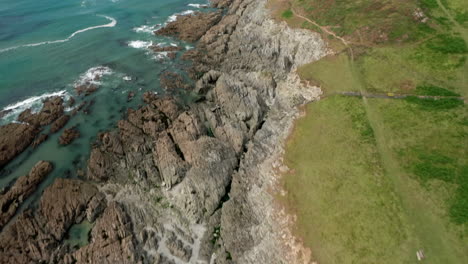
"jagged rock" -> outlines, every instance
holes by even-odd
[[[51,126],[50,132],[53,133],[57,132],[58,131],[65,126],[68,122],[70,118],[70,116],[68,115],[62,115],[62,116],[53,122]]]
[[[114,202],[105,209],[102,215],[97,221],[91,233],[91,243],[74,252],[65,258],[65,263],[100,263],[104,264],[119,263],[137,263],[137,258],[135,252],[135,248],[130,219],[121,206]]]
[[[172,255],[173,255],[182,260],[186,262],[189,262],[192,256],[192,249],[188,246],[184,245],[184,243],[179,239],[176,236],[173,232],[170,232],[165,242],[166,246]]]
[[[36,137],[36,139],[32,142],[31,146],[33,147],[31,148],[35,148],[37,147],[41,144],[48,139],[48,135],[46,134],[40,134],[40,135]]]
[[[87,177],[92,180],[99,181],[105,181],[112,175],[113,169],[113,164],[114,158],[110,155],[96,148],[94,148],[91,153],[88,163],[87,173]]]
[[[53,235],[56,240],[60,241],[65,233],[72,224],[81,222],[86,217],[86,209],[92,198],[98,194],[98,191],[96,187],[84,181],[63,179],[58,178],[44,193],[40,202],[40,210],[39,212],[47,221],[45,228]]]
[[[175,100],[174,98],[165,97],[163,98],[158,98],[158,99],[151,102],[151,104],[157,108],[160,111],[165,114],[167,118],[171,120],[175,120],[178,116],[182,109],[179,105]]]
[[[50,172],[53,168],[52,163],[44,161],[40,161],[32,168],[28,175],[23,176],[19,177],[12,187],[5,193],[0,196],[0,206],[1,210],[0,219],[0,230],[5,226],[14,215],[19,207],[23,202],[26,199],[35,191],[37,187],[45,178]]]
[[[213,8],[225,8],[229,7],[229,6],[232,2],[234,0],[212,0],[210,1]]]
[[[32,125],[26,124],[11,123],[6,125],[0,126],[0,169],[4,166],[15,157],[23,151],[29,146],[36,136],[40,131],[38,128]]]
[[[62,145],[67,145],[71,144],[74,140],[80,136],[80,135],[79,131],[75,128],[71,128],[69,129],[65,129],[59,139],[59,144]]]
[[[34,212],[30,209],[23,212],[9,225],[0,234],[0,263],[65,263],[61,259],[63,255],[66,251],[60,243],[68,229],[75,223],[79,223],[84,219],[89,202],[97,195],[103,195],[98,193],[97,188],[90,184],[79,180],[61,179],[59,178],[50,186],[45,191],[40,201],[38,210]]]
[[[200,139],[186,143],[186,152],[191,154],[186,157],[192,167],[187,172],[182,182],[174,187],[170,192],[173,203],[184,212],[185,217],[197,222],[204,218],[203,217],[211,215],[218,207],[222,198],[226,193],[226,188],[229,184],[231,180],[232,174],[238,162],[234,150],[230,147],[216,138],[206,137],[201,137]]]
[[[30,108],[26,110],[21,113],[18,118],[18,121],[27,123],[31,124],[35,126],[43,126],[48,125],[63,115],[64,111],[63,100],[61,97],[50,97],[44,101],[44,104],[42,108],[39,113],[33,113]]]
[[[186,82],[181,75],[176,73],[170,72],[165,72],[160,75],[160,81],[161,87],[162,87],[168,90],[180,90],[182,89],[187,90],[191,87]]]
[[[189,167],[184,158],[177,145],[174,144],[173,140],[169,134],[165,132],[161,132],[155,143],[153,155],[154,155],[154,161],[157,165],[160,173],[163,180],[163,186],[170,188],[174,185],[180,182],[184,177]]]
[[[171,22],[160,30],[153,32],[158,35],[171,36],[176,36],[182,40],[190,42],[194,42],[201,38],[209,29],[221,19],[222,15],[222,11],[216,11],[218,12],[204,13],[198,12],[192,15],[182,16],[178,16],[176,21]]]

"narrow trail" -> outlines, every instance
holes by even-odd
[[[324,32],[329,35],[330,35],[339,40],[350,50],[350,52],[352,60],[354,60],[354,55],[353,50],[349,43],[343,38],[337,35],[326,27],[320,25],[316,22],[306,17],[301,15],[292,7],[291,6],[291,10],[294,15],[302,19],[303,19],[319,28]]]

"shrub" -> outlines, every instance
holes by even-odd
[[[460,94],[453,92],[444,88],[432,85],[421,85],[416,87],[416,94],[420,95],[435,96],[455,96],[460,97]]]
[[[448,34],[439,34],[427,44],[430,49],[446,54],[463,54],[468,52],[468,48],[464,39],[458,36],[452,36]]]
[[[291,9],[287,9],[289,10],[284,11],[281,16],[284,18],[288,19],[293,17],[293,11],[292,13]]]
[[[431,98],[427,99],[419,98],[415,96],[410,96],[405,98],[406,101],[412,104],[415,104],[421,107],[422,109],[427,110],[445,110],[455,108],[461,106],[463,106],[463,101],[456,98],[431,99]]]

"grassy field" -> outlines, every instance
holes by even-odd
[[[287,145],[285,161],[295,172],[284,177],[287,204],[298,217],[296,231],[319,263],[416,263],[416,250],[423,250],[426,257],[422,263],[468,263],[468,106],[461,100],[452,97],[468,97],[468,65],[466,61],[468,36],[468,0],[382,0],[376,1],[354,0],[331,1],[319,0],[272,0],[269,4],[276,19],[288,22],[289,26],[309,29],[322,34],[336,53],[318,62],[301,67],[298,72],[302,79],[321,86],[327,96],[322,101],[308,105],[307,116],[299,121]],[[366,93],[396,93],[412,95],[404,99],[377,99],[344,97],[335,93],[351,91]],[[421,95],[447,97],[436,100],[415,97]],[[329,29],[345,41],[330,36]],[[301,16],[317,23],[314,27]]]

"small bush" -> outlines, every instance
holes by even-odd
[[[457,13],[455,19],[458,23],[463,25],[466,22],[468,22],[468,11],[464,11],[464,12],[457,11]]]
[[[453,92],[444,88],[432,85],[421,85],[416,87],[416,94],[420,95],[435,96],[453,96],[460,97],[460,94]]]
[[[415,96],[410,96],[405,98],[406,101],[412,104],[415,104],[421,107],[422,109],[427,110],[445,110],[455,108],[461,106],[463,106],[463,101],[456,98],[431,99],[427,99],[419,98]]]
[[[420,0],[422,7],[431,8],[437,8],[438,6],[437,0]]]
[[[285,11],[284,11],[281,16],[284,18],[288,19],[293,17],[293,12],[289,9]]]
[[[468,166],[464,166],[462,169],[460,174],[458,178],[459,184],[457,191],[450,209],[450,215],[455,223],[460,224],[468,223]]]
[[[430,49],[446,54],[463,54],[468,52],[468,48],[466,43],[463,38],[462,38],[458,36],[452,36],[448,34],[439,34],[427,44]]]

